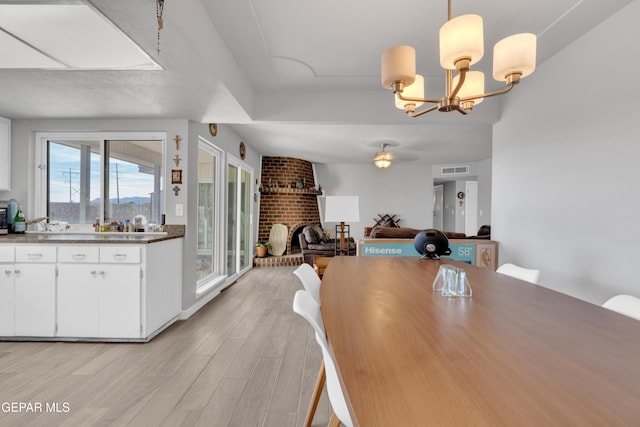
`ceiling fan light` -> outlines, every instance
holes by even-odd
[[[480,71],[470,71],[466,73],[464,84],[459,91],[457,96],[462,99],[467,97],[484,94],[484,73]],[[456,75],[453,80],[453,87],[457,86],[459,79],[459,75]],[[477,105],[482,102],[485,98],[479,98],[474,100],[474,105]]]
[[[387,168],[392,164],[393,157],[390,153],[385,151],[386,144],[381,144],[382,151],[376,153],[374,159],[374,163],[376,167],[383,169]]]
[[[405,97],[416,98],[424,98],[424,78],[422,75],[416,74],[414,83],[408,86],[405,86],[404,90],[401,94]],[[399,98],[397,93],[395,96],[395,105],[398,109],[405,110],[405,105],[410,104],[414,104],[414,109],[424,104],[423,102],[411,101],[406,101]]]
[[[440,43],[440,63],[443,68],[452,70],[456,69],[455,62],[460,59],[465,58],[470,58],[470,65],[477,63],[483,56],[484,52],[483,29],[483,19],[478,15],[472,14],[468,14],[453,18],[445,23],[440,29],[439,35]]]
[[[416,72],[416,60],[415,49],[409,46],[396,46],[383,52],[381,59],[381,82],[383,86],[388,89],[393,89],[393,82],[400,81],[404,82],[405,87],[414,83]]]
[[[506,81],[509,74],[521,74],[521,78],[528,76],[535,70],[536,62],[536,49],[537,39],[535,35],[530,33],[522,33],[507,37],[498,42],[494,47],[493,76],[496,81]]]

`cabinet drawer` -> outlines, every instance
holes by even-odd
[[[14,248],[15,247],[11,246],[0,245],[0,262],[14,262],[15,258],[14,253]]]
[[[95,246],[60,246],[58,252],[58,258],[60,263],[95,263],[99,262],[99,247]]]
[[[34,262],[47,263],[56,262],[56,246],[15,246],[15,262]]]
[[[108,246],[102,246],[100,249],[100,263],[140,263],[141,258],[140,255],[140,247]]]

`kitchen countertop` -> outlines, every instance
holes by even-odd
[[[153,243],[172,239],[184,237],[185,233],[185,225],[165,225],[166,234],[152,233],[101,233],[97,232],[93,234],[75,234],[71,231],[16,234],[0,235],[0,243],[15,243],[40,244],[44,243],[67,244],[77,244],[92,243],[109,244],[113,243],[120,244],[142,244]]]

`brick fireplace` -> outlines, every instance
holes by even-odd
[[[320,219],[317,196],[323,194],[316,186],[312,165],[310,162],[304,160],[284,157],[270,157],[264,156],[262,159],[260,191],[260,216],[258,230],[258,241],[264,242],[268,240],[270,231],[273,224],[284,224],[288,230],[286,255],[292,255],[299,252],[298,235],[304,226],[312,224],[320,224]]]

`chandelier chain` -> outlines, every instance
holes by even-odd
[[[159,56],[160,53],[160,33],[163,28],[163,18],[164,4],[164,0],[156,0],[156,5],[157,27],[157,47],[156,49]]]

